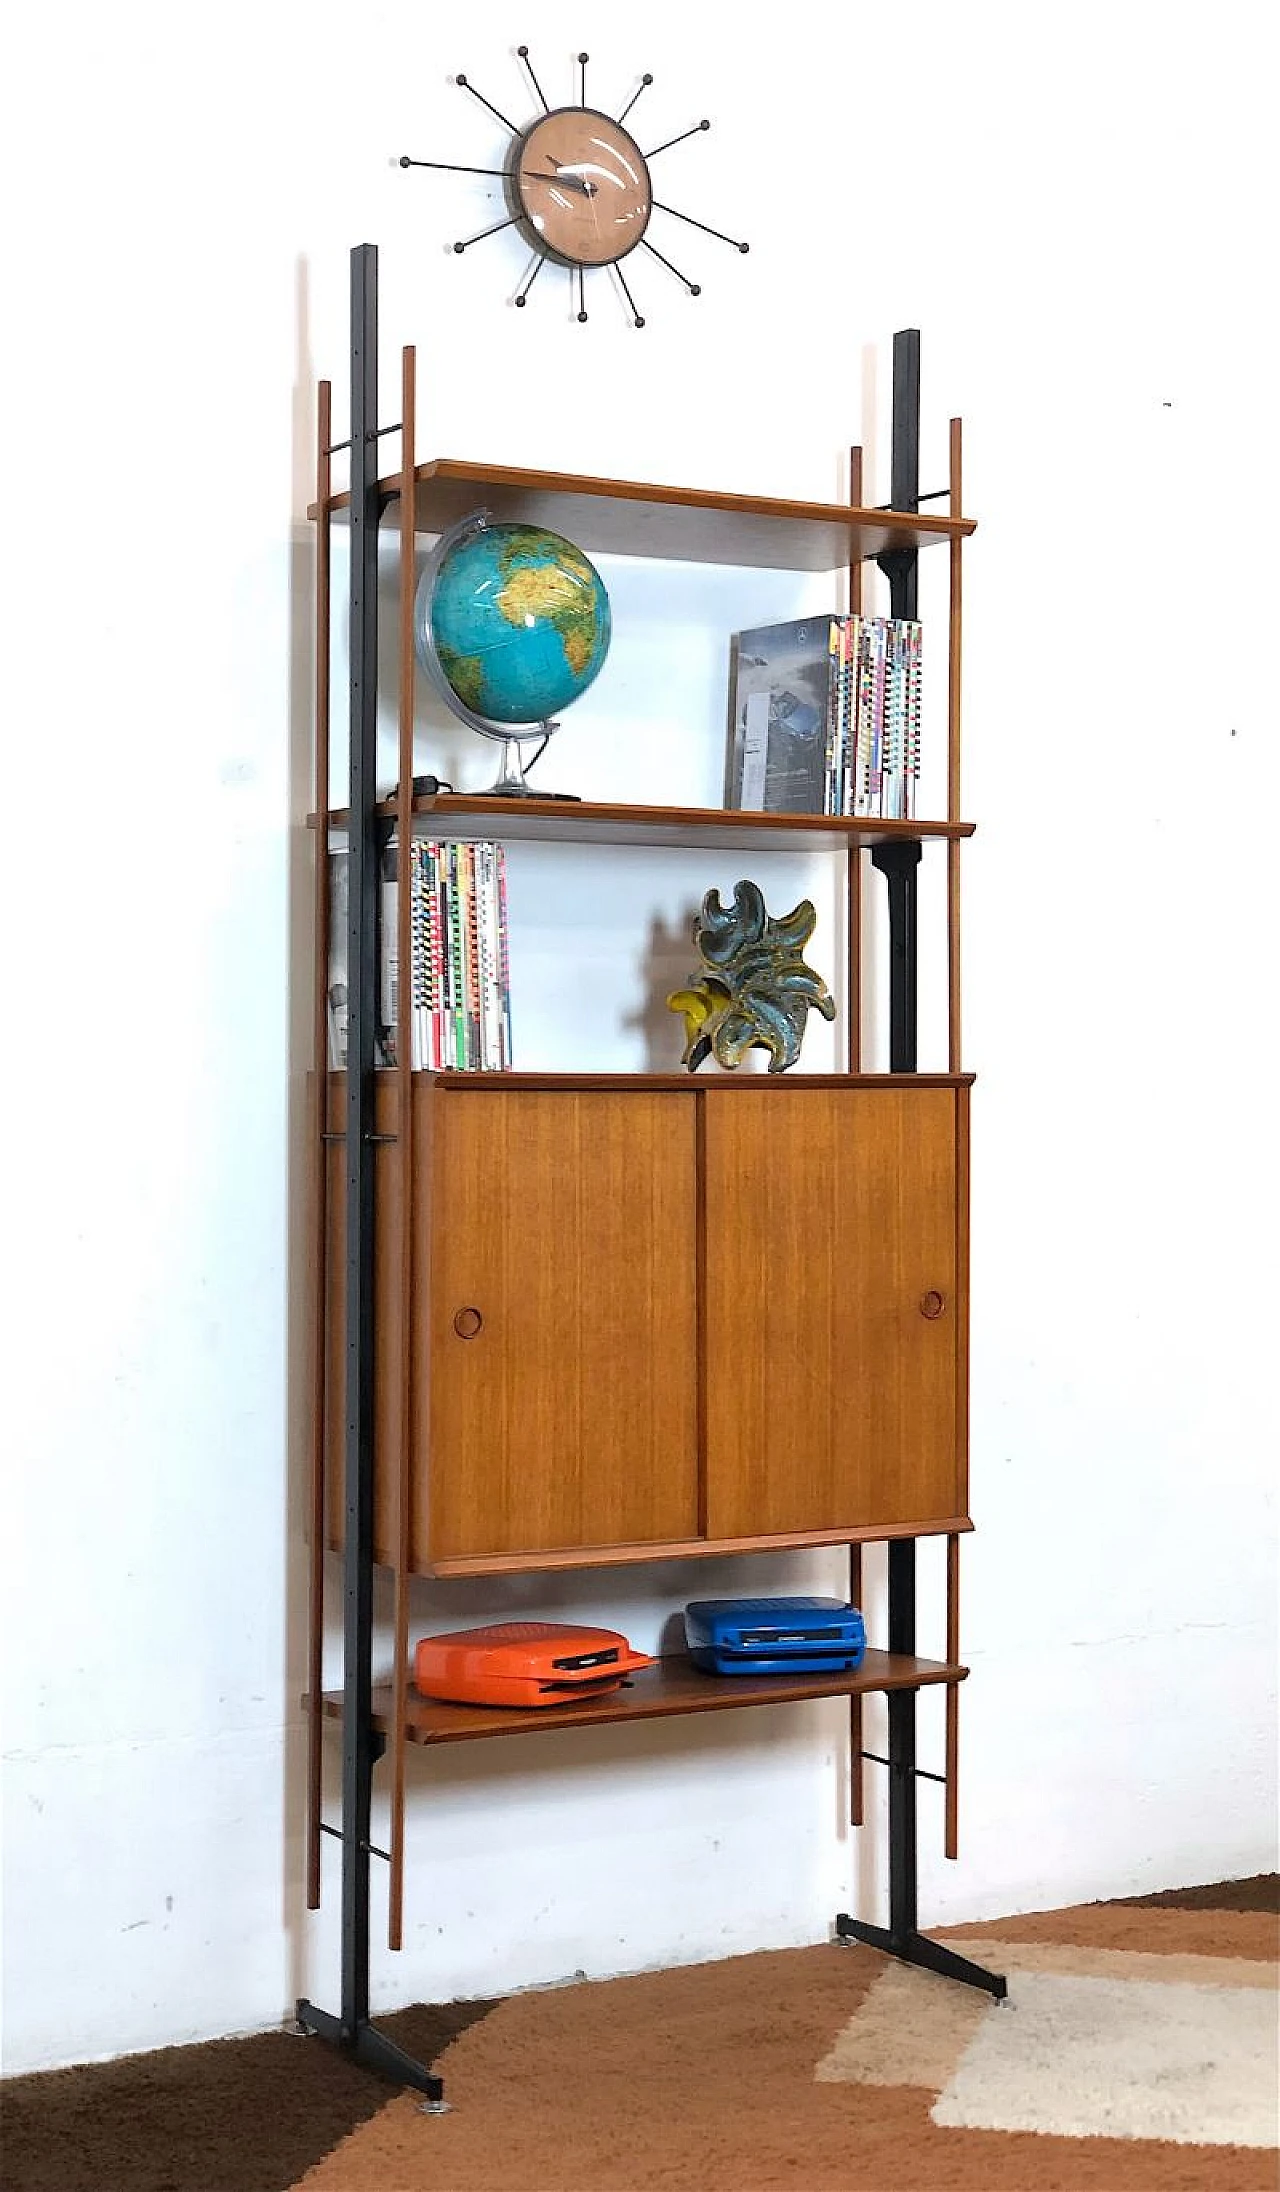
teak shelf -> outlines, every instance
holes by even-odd
[[[416,467],[412,525],[417,533],[440,533],[483,505],[497,521],[541,526],[564,534],[590,552],[679,561],[819,572],[846,569],[851,562],[958,541],[972,533],[975,522],[964,517],[877,510],[574,475],[439,458]],[[343,491],[310,505],[309,516],[348,517],[350,494]],[[389,508],[403,493],[399,474],[377,481],[379,507]]]
[[[962,514],[960,421],[952,420],[947,514],[919,513],[919,335],[894,337],[891,510],[862,508],[862,451],[852,451],[847,507],[444,460],[418,464],[416,353],[402,356],[399,469],[378,478],[376,251],[353,251],[349,490],[334,491],[332,387],[320,383],[316,441],[315,906],[309,1309],[312,1339],[307,1904],[320,1904],[322,1834],[342,1846],[342,2014],[299,2002],[299,2022],[439,2105],[442,2081],[379,2034],[369,2019],[370,1857],[389,1857],[388,1945],[402,1943],[409,1748],[830,1697],[849,1701],[851,1823],[863,1823],[862,1697],[888,1695],[889,1929],[839,1915],[835,1931],[999,1996],[1005,1981],[920,1935],[916,1915],[916,1697],[928,1685],[945,1696],[945,1853],[958,1851],[959,1544],[968,1529],[969,1103],[960,1032],[960,799],[961,551],[974,523]],[[892,616],[916,617],[918,553],[946,550],[950,606],[931,654],[947,697],[946,815],[912,822],[478,795],[413,796],[415,546],[475,509],[563,532],[591,552],[846,574],[849,610],[863,609],[863,563],[873,558],[888,579]],[[766,1075],[410,1071],[410,982],[398,984],[396,1068],[376,1073],[378,862],[390,822],[397,832],[742,850],[809,845],[843,857],[846,923],[843,1072]],[[669,1656],[619,1693],[531,1712],[456,1706],[421,1698],[409,1680],[411,1578],[484,1576],[827,1545],[847,1548],[849,1597],[861,1602],[863,1545],[887,1544],[888,1634],[853,1676],[709,1677]],[[920,1073],[916,1039],[918,866],[926,842],[946,847],[946,1070]],[[378,532],[394,516],[399,556],[397,791],[387,800],[378,788]],[[336,522],[350,523],[349,797],[330,806],[331,550]],[[864,850],[888,887],[888,1072],[866,1070],[861,1034]],[[328,1070],[329,864],[339,832],[347,837],[348,1073]],[[945,1658],[916,1655],[916,1539],[946,1541]],[[327,1548],[343,1555],[342,1691],[324,1692]],[[392,1681],[373,1681],[374,1568],[392,1570]],[[335,1722],[343,1739],[340,1826],[321,1818],[322,1735]],[[390,1851],[371,1842],[372,1777],[386,1755]],[[409,892],[396,909],[399,967],[411,965]]]
[[[789,841],[819,850],[844,851],[896,843],[965,840],[975,833],[973,822],[920,819],[902,821],[800,814],[758,814],[752,811],[507,798],[465,794],[415,796],[411,813],[443,836],[465,839],[500,836],[506,839],[617,843],[696,849],[720,847],[747,850],[777,849]],[[330,810],[326,819],[333,828],[347,828],[351,814],[346,807]],[[377,803],[379,817],[395,817],[398,811],[396,801],[389,799]]]
[[[573,1727],[618,1724],[663,1717],[950,1684],[966,1679],[969,1670],[964,1666],[868,1649],[861,1665],[853,1674],[714,1677],[698,1670],[682,1655],[665,1656],[653,1667],[639,1671],[615,1694],[535,1708],[479,1707],[454,1704],[425,1697],[409,1683],[404,1704],[407,1739],[422,1744],[460,1742],[513,1734],[551,1733]],[[373,1726],[378,1733],[388,1734],[395,1719],[396,1701],[390,1684],[379,1684],[372,1691]],[[325,1693],[323,1704],[327,1716],[342,1719],[341,1693]]]

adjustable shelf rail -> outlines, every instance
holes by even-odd
[[[393,1133],[379,1132],[375,1114],[378,864],[390,826],[407,846],[414,819],[412,582],[415,533],[415,352],[403,351],[401,421],[378,427],[377,249],[367,243],[351,252],[351,423],[347,442],[333,442],[331,385],[320,383],[317,438],[316,831],[312,1321],[315,1347],[308,1698],[307,1907],[319,1907],[321,1835],[334,1835],[342,1847],[341,1998],[337,2014],[300,1999],[296,2023],[394,2082],[420,2091],[428,2112],[445,2108],[442,2080],[379,2031],[369,2017],[371,1857],[389,1862],[389,1946],[401,1947],[407,1742],[462,1739],[490,1729],[428,1726],[407,1695],[411,1386],[407,1346],[402,1345],[393,1477],[396,1528],[393,1628],[396,1680],[376,1693],[373,1686],[375,1145],[391,1140],[409,1208],[413,1121],[408,982],[399,984],[399,1063],[394,1074]],[[958,1644],[958,1534],[947,1535],[947,1660],[940,1664],[915,1658],[915,1537],[889,1534],[889,1654],[869,1653],[866,1674],[807,1693],[852,1697],[852,1823],[862,1822],[862,1691],[883,1688],[889,1699],[890,1928],[837,1916],[837,1937],[859,1940],[1002,1998],[1006,1981],[920,1935],[917,1912],[916,1778],[945,1780],[947,1855],[956,1855]],[[343,1629],[341,1825],[321,1820],[325,1547],[328,1540],[325,1454],[326,1142],[343,1142],[346,1208],[344,1249]],[[330,1129],[325,981],[329,943],[330,695],[330,534],[339,504],[350,521],[350,642],[347,950],[349,1010],[344,1133]],[[399,778],[395,802],[378,802],[376,784],[377,530],[390,483],[377,477],[377,443],[392,432],[401,433],[400,512]],[[871,853],[889,888],[891,1073],[916,1074],[916,931],[919,840],[890,823]],[[951,576],[947,817],[950,1075],[959,1075],[959,845],[959,672],[961,504],[959,421],[952,421],[950,454]],[[919,334],[912,329],[894,337],[892,512],[919,512],[919,441]],[[848,1072],[860,1072],[861,832],[846,828],[849,983]],[[946,1685],[946,1775],[927,1774],[916,1763],[916,1692],[921,1683]],[[880,554],[895,616],[915,616],[917,555],[888,518],[893,540]],[[392,1769],[390,1850],[370,1843],[373,1769],[389,1751]],[[702,1708],[675,1680],[670,1692],[637,1697],[634,1718]],[[399,964],[410,965],[410,892],[398,891]],[[401,1298],[412,1299],[413,1226],[402,1227]],[[350,448],[350,493],[332,493],[331,457]],[[850,533],[849,608],[861,610],[862,567]],[[850,501],[861,526],[862,452],[851,451]],[[852,1596],[861,1598],[861,1545],[849,1546]],[[743,1693],[720,1704],[769,1702]],[[723,511],[745,498],[718,498]],[[694,506],[717,498],[680,496]]]

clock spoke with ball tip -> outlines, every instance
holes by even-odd
[[[523,61],[545,114],[551,111],[534,70],[529,55],[529,47],[523,44],[517,48],[518,57]]]
[[[534,283],[547,262],[541,254],[535,254],[533,269],[528,275],[514,299],[516,307],[523,308]]]
[[[465,89],[485,107],[514,134],[516,126],[481,93],[470,82],[466,75],[459,72],[455,79],[457,86]]]
[[[646,162],[650,162],[661,153],[684,141],[688,138],[710,130],[711,126],[710,120],[705,118],[690,129],[673,138],[666,140],[663,144],[644,154]]]

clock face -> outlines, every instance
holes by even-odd
[[[544,114],[517,142],[511,157],[510,184],[514,206],[535,249],[565,264],[592,267],[612,265],[633,250],[645,234],[653,204],[648,166],[636,142],[617,121],[602,112],[583,107],[565,107]]]

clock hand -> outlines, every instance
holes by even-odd
[[[557,171],[554,177],[543,176],[539,171],[522,170],[522,174],[530,179],[536,180],[549,187],[561,187],[578,192],[589,199],[598,194],[599,185],[572,170],[557,163]]]

